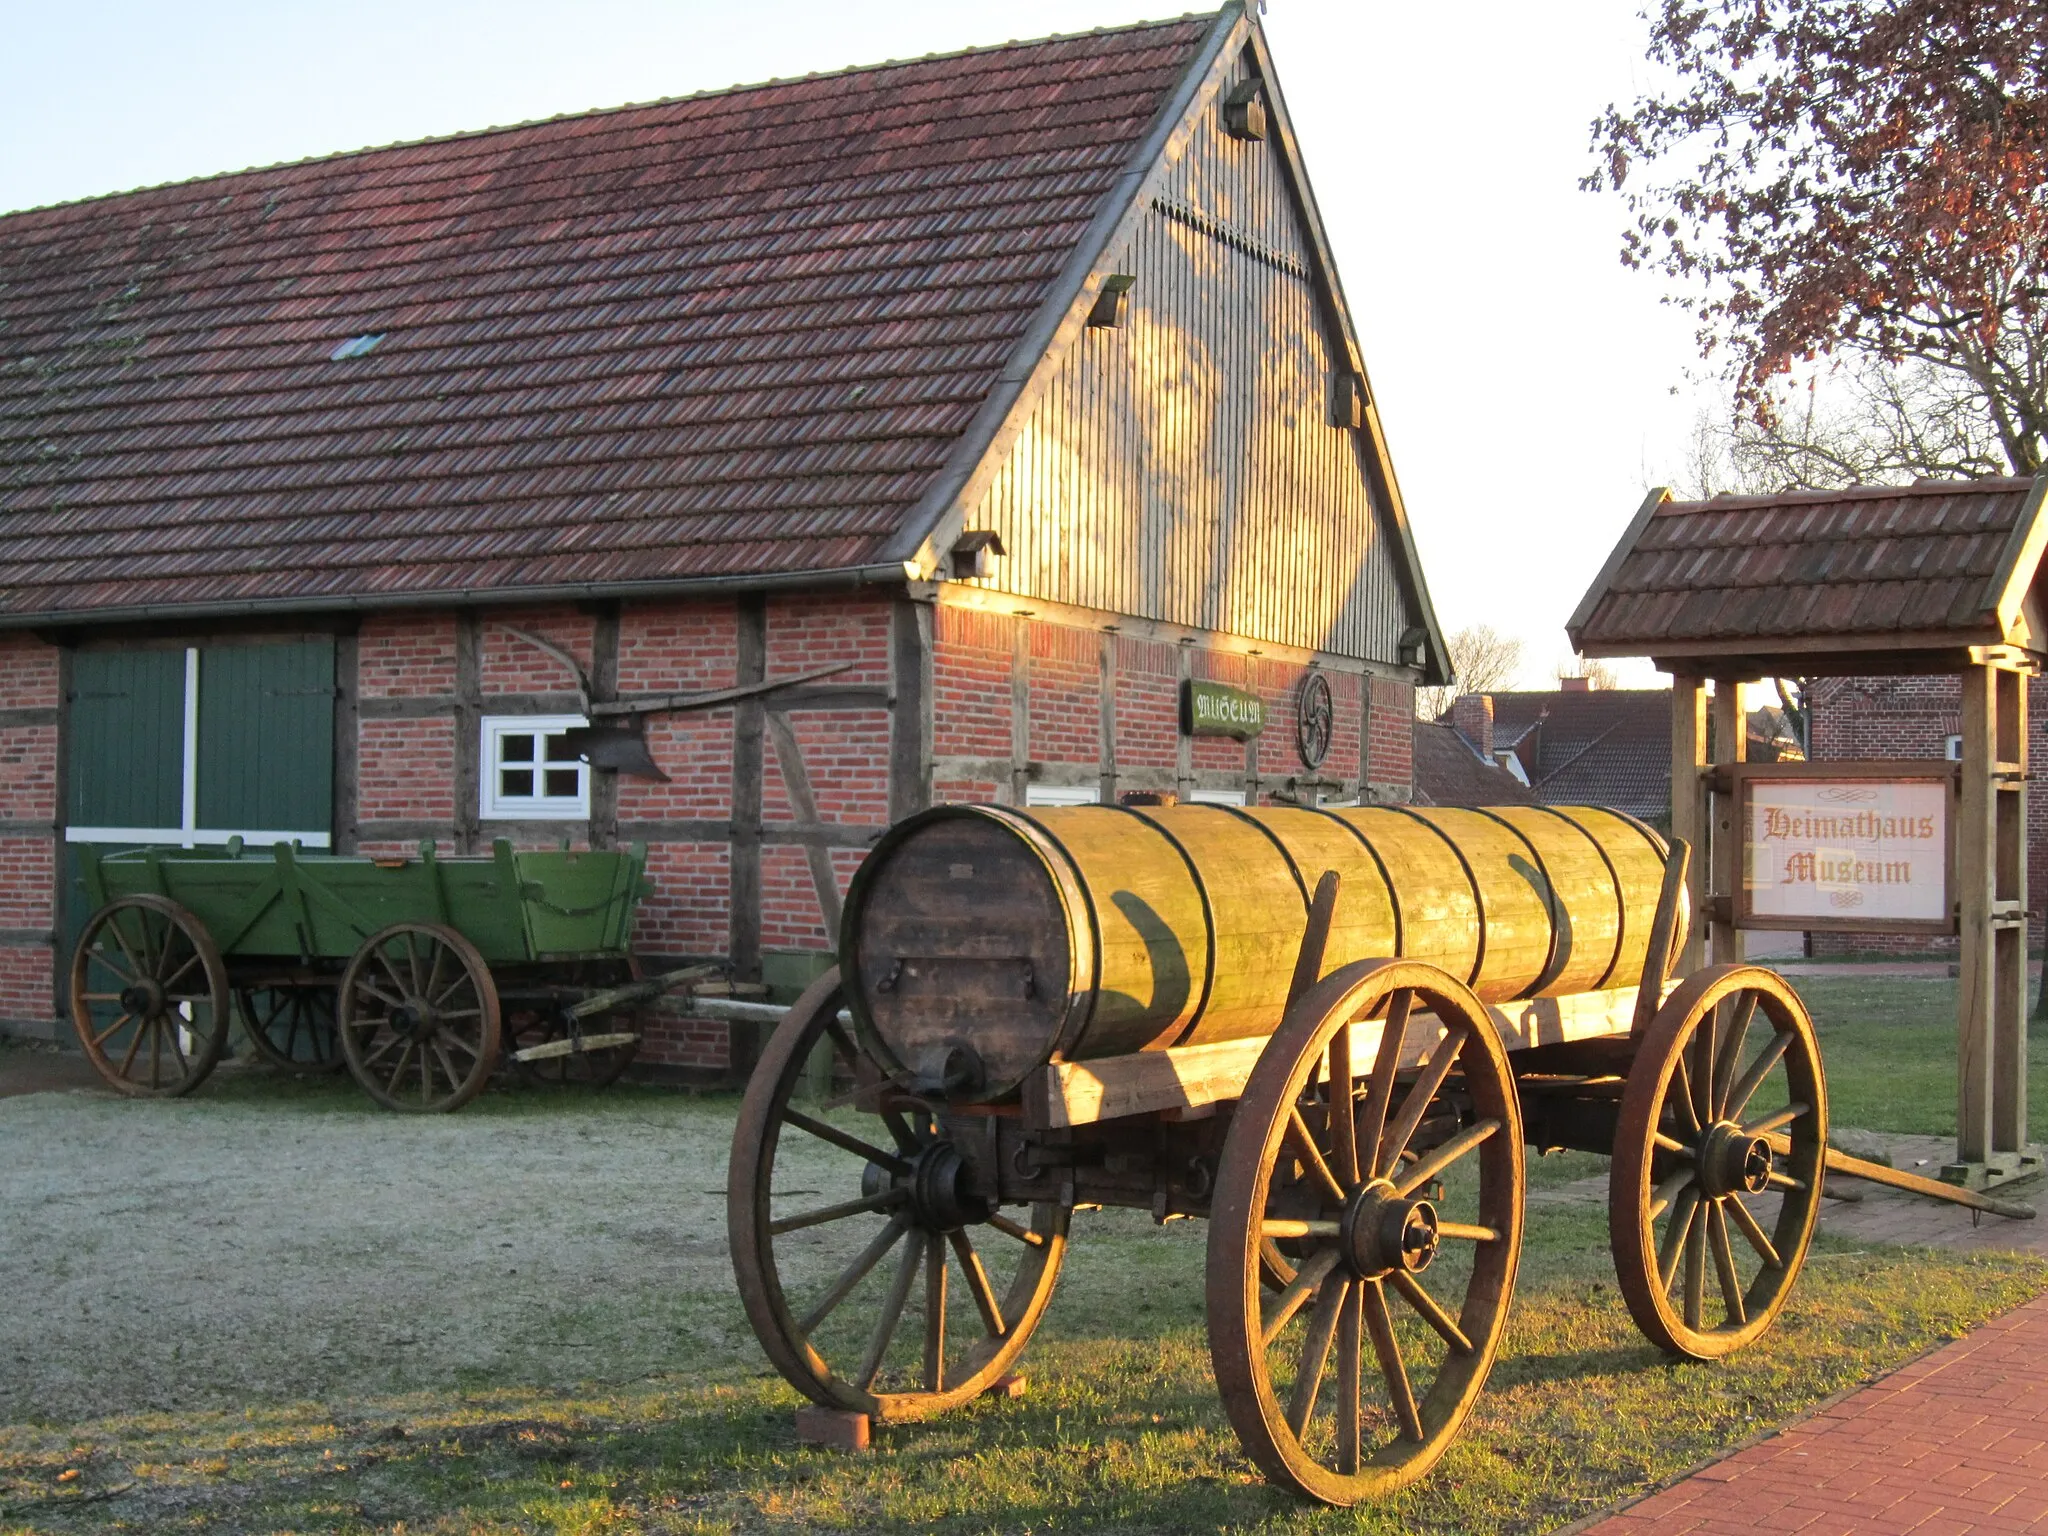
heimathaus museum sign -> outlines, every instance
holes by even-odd
[[[1743,844],[1736,927],[1763,929],[1839,929],[1861,931],[1955,932],[1951,883],[1951,808],[1956,792],[1955,772],[1945,764],[1923,762],[1744,764],[1734,770]]]

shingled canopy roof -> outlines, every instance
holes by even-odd
[[[0,218],[0,621],[542,592],[571,594],[776,572],[902,574],[901,538],[1062,282],[1085,276],[1084,235],[1170,111],[1220,18],[1196,17],[692,97],[195,181]]]
[[[1903,670],[1948,670],[1976,646],[2048,651],[2036,581],[2048,535],[2042,514],[2048,476],[2032,479],[1991,479],[1678,502],[1661,490],[1652,492],[1566,627],[1576,650],[1595,656],[1649,655],[1667,669],[1749,674],[1869,671],[1884,656]]]

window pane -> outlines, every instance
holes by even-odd
[[[580,761],[580,754],[570,746],[562,734],[549,734],[545,739],[545,754],[547,762],[567,762],[571,763]]]
[[[500,795],[507,797],[531,797],[534,793],[535,774],[529,769],[504,769],[500,775]]]
[[[574,769],[551,769],[544,772],[545,793],[550,797],[573,798],[578,795],[580,788],[580,774]]]
[[[529,763],[535,761],[535,737],[530,734],[508,733],[500,737],[499,755],[502,762]]]

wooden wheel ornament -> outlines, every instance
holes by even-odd
[[[1797,994],[1774,971],[1724,964],[1693,974],[1667,998],[1642,1040],[1624,1089],[1610,1180],[1610,1239],[1620,1288],[1638,1328],[1653,1342],[1673,1354],[1705,1359],[1723,1356],[1764,1334],[1782,1308],[1810,1245],[1819,1206],[1827,1133],[1825,1082],[1814,1027]]]
[[[387,1108],[427,1114],[455,1110],[482,1090],[497,1061],[500,1042],[499,1001],[487,964],[471,942],[453,929],[436,924],[396,923],[370,936],[351,958],[339,984],[341,1044],[350,1072],[367,1093]]]
[[[270,1065],[292,1072],[324,1074],[341,1071],[344,1064],[336,1016],[336,988],[331,978],[324,981],[283,980],[236,988],[236,1001],[245,1030],[258,1055]]]
[[[85,1053],[98,1074],[120,1093],[140,1097],[171,1097],[188,1093],[211,1073],[225,1045],[231,1018],[227,977],[219,950],[201,922],[183,906],[158,895],[134,895],[111,902],[91,917],[71,959],[70,994],[73,1023]]]
[[[1054,1203],[1034,1205],[1028,1226],[991,1207],[971,1190],[963,1157],[935,1116],[921,1108],[862,1113],[833,1101],[799,1107],[792,1102],[815,1049],[832,1052],[835,1079],[851,1078],[860,1062],[850,1032],[839,1019],[843,993],[836,968],[815,981],[774,1031],[749,1082],[735,1131],[728,1177],[728,1223],[738,1292],[765,1351],[787,1380],[814,1402],[898,1422],[930,1416],[966,1402],[994,1385],[1016,1362],[1049,1302],[1064,1253],[1070,1213]]]
[[[1276,1482],[1327,1503],[1345,1505],[1390,1493],[1424,1475],[1447,1450],[1483,1387],[1505,1325],[1521,1243],[1523,1148],[1513,1079],[1491,1019],[1467,988],[1437,968],[1417,962],[1378,960],[1348,964],[1306,991],[1261,1055],[1236,1109],[1222,1155],[1208,1238],[1207,1303],[1212,1360],[1226,1411],[1249,1456]],[[1297,1245],[1292,1282],[1269,1299],[1261,1282],[1279,1241]],[[1370,1060],[1354,1060],[1352,1023],[1379,1014],[1386,1020]]]

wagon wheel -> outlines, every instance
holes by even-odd
[[[446,1112],[460,1107],[482,1090],[499,1056],[500,1024],[498,997],[486,963],[473,945],[456,930],[436,924],[399,922],[371,935],[351,958],[339,984],[341,1046],[351,1074],[372,1097],[389,1108],[413,1112]]]
[[[1508,1060],[1484,1008],[1459,981],[1419,962],[1375,960],[1343,966],[1304,995],[1260,1056],[1226,1135],[1208,1239],[1207,1303],[1212,1361],[1227,1414],[1248,1454],[1272,1479],[1311,1497],[1340,1506],[1389,1493],[1424,1475],[1446,1451],[1483,1387],[1504,1328],[1520,1250],[1523,1171],[1520,1119]],[[1296,1278],[1271,1301],[1261,1294],[1261,1253],[1268,1239],[1300,1241]],[[1349,1022],[1382,1011],[1389,1017],[1371,1063],[1353,1062]],[[1336,1112],[1330,1113],[1332,1083],[1353,1083]],[[1424,1009],[1445,1027],[1414,1021]]]
[[[74,952],[69,975],[73,1023],[87,1057],[102,1077],[118,1091],[133,1096],[178,1096],[189,1092],[209,1075],[223,1050],[231,1020],[227,978],[220,952],[201,922],[183,906],[158,895],[135,895],[110,902],[91,918]]]
[[[245,1030],[258,1055],[271,1065],[292,1072],[326,1074],[340,1071],[344,1064],[336,1018],[336,989],[332,981],[288,982],[238,988],[235,997]]]
[[[509,1009],[504,1020],[505,1052],[515,1075],[521,1082],[548,1085],[577,1085],[600,1089],[615,1082],[638,1053],[638,1041],[526,1062],[517,1060],[517,1050],[565,1038],[571,1027],[551,1001]],[[642,979],[642,969],[635,956],[580,962],[563,974],[564,985],[588,992]],[[610,1033],[644,1033],[644,1008],[633,1006],[580,1020],[580,1032],[586,1035]]]
[[[929,1112],[886,1109],[878,1114],[792,1102],[814,1048],[826,1043],[840,1075],[851,1075],[858,1062],[850,1031],[838,1019],[843,997],[836,968],[811,985],[773,1033],[751,1078],[736,1126],[728,1178],[729,1239],[740,1296],[765,1351],[784,1377],[814,1402],[903,1422],[945,1411],[986,1391],[1016,1362],[1049,1302],[1064,1253],[1069,1213],[1054,1203],[1035,1204],[1028,1226],[987,1205],[969,1190],[960,1151]]]
[[[1783,1305],[1810,1245],[1818,1210],[1827,1131],[1826,1089],[1814,1027],[1797,994],[1775,973],[1754,966],[1722,965],[1694,973],[1667,998],[1641,1043],[1621,1100],[1610,1185],[1610,1240],[1620,1288],[1638,1328],[1654,1343],[1672,1353],[1704,1359],[1726,1355],[1765,1333]],[[1752,1054],[1753,1022],[1760,1012],[1768,1028]]]

